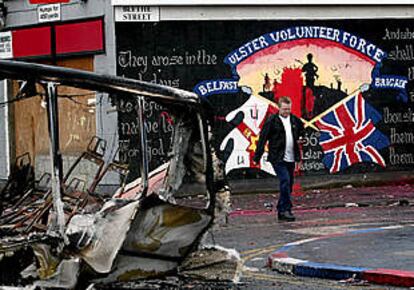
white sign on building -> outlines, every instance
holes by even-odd
[[[12,33],[11,31],[8,31],[4,32],[0,32],[0,58],[2,59],[13,58],[12,39]]]
[[[115,9],[115,21],[118,22],[158,22],[160,19],[160,11],[159,7],[155,6],[116,6]]]
[[[38,16],[38,20],[40,23],[47,22],[60,21],[61,19],[61,4],[57,4],[39,5],[37,8]]]

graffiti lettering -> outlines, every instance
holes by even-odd
[[[133,120],[135,121],[127,122],[120,122],[120,128],[121,134],[125,136],[136,135],[140,132],[139,131],[138,119]]]
[[[408,80],[413,80],[414,78],[414,67],[412,66],[408,68]]]
[[[323,152],[321,151],[315,151],[310,149],[310,150],[303,151],[303,155],[302,159],[305,160],[320,160],[322,158],[323,154]]]
[[[143,107],[144,112],[146,117],[149,118],[153,116],[155,111],[156,112],[162,110],[163,108],[162,106],[153,101],[145,101]]]
[[[404,79],[393,77],[378,77],[376,78],[375,79],[375,87],[380,88],[385,88],[383,87],[390,88],[398,88],[405,89],[406,85],[408,81]]]
[[[369,56],[373,59],[378,62],[380,62],[385,55],[385,53],[380,49],[374,45],[373,44],[369,44],[363,39],[351,34],[347,32],[344,32],[342,42],[350,47],[359,51]]]
[[[157,121],[152,121],[146,120],[144,124],[144,127],[147,133],[149,134],[153,133],[156,134],[160,133],[160,128],[162,131],[162,133],[171,133],[173,130],[173,125],[168,122],[164,116],[162,117],[161,118],[160,123]],[[138,119],[134,120],[136,121],[124,122],[120,122],[120,131],[122,135],[127,136],[134,135],[138,135],[139,131]]]
[[[190,54],[190,53],[186,51],[185,54],[185,60],[186,64],[191,65],[216,65],[217,63],[217,55],[207,53],[207,51],[203,49],[199,50],[197,50],[195,54]]]
[[[121,152],[121,161],[125,163],[128,163],[129,159],[132,158],[139,156],[140,152],[141,151],[137,148],[133,148],[125,151]]]
[[[311,161],[307,161],[305,162],[301,162],[299,165],[299,170],[304,171],[317,171],[325,169],[325,165],[321,162]]]
[[[384,107],[383,110],[383,117],[384,123],[388,124],[407,123],[413,122],[414,124],[414,113],[410,107],[406,111],[402,112],[390,112],[390,110],[388,107]]]
[[[308,146],[315,146],[319,143],[318,138],[320,137],[320,133],[318,132],[312,132],[310,135],[306,134],[305,134],[303,142],[303,146],[307,147]]]
[[[390,137],[392,145],[393,144],[414,144],[414,133],[410,132],[397,132],[396,128],[391,128]]]
[[[236,50],[229,58],[230,63],[234,65],[235,64],[239,62],[248,56],[264,48],[269,46],[269,45],[264,36],[255,39],[245,44]]]
[[[170,147],[174,121],[163,106],[153,101],[146,99],[143,105],[143,109],[145,117],[144,125],[144,129],[147,134],[147,142],[148,158],[151,170],[162,164],[167,158],[166,154]],[[140,147],[136,137],[139,133],[140,128],[137,116],[137,109],[138,103],[133,100],[120,98],[116,102],[117,109],[124,114],[119,114],[118,126],[119,134],[119,157],[121,162],[130,163],[131,161],[137,163],[132,159],[140,157]]]
[[[146,121],[144,125],[145,128],[147,133],[149,134],[152,133],[159,133],[159,123],[157,122],[152,122]]]
[[[153,73],[152,76],[152,80],[149,82],[156,84],[164,85],[173,87],[178,88],[180,84],[179,83],[179,79],[163,79],[159,77],[156,73]]]
[[[301,27],[289,28],[285,30],[277,31],[270,34],[271,39],[276,43],[282,41],[293,40],[299,38],[321,38],[335,41],[340,43],[340,36],[342,31],[328,27],[312,26],[308,27]]]
[[[148,147],[147,150],[150,157],[149,160],[150,161],[155,157],[159,158],[161,157],[165,157],[166,155],[166,151],[165,153],[164,146],[165,146],[163,141],[160,137],[159,139],[154,139]]]
[[[252,120],[258,120],[258,112],[257,105],[255,105],[255,107],[251,109],[250,110],[250,116]]]
[[[134,106],[131,102],[123,100],[124,99],[117,99],[116,104],[117,109],[119,112],[126,113],[131,113],[134,109],[136,112],[136,106]]]
[[[172,66],[195,65],[217,65],[217,55],[213,54],[209,54],[205,49],[199,49],[194,54],[186,51],[182,54],[178,55],[156,55],[152,56],[133,55],[131,50],[120,51],[118,57],[118,63],[120,67],[125,68],[139,68],[139,73],[145,74],[148,70],[149,64],[155,67],[168,67]]]
[[[169,86],[178,88],[180,85],[180,80],[178,79],[170,79],[160,78],[160,76],[156,73],[152,73],[150,77],[148,77],[145,75],[141,73],[138,73],[137,78],[138,80],[151,82],[151,83],[163,85],[167,85]]]
[[[169,116],[165,114],[161,114],[161,124],[162,132],[165,133],[169,133],[173,132],[173,124],[169,118]]]
[[[414,157],[412,153],[399,153],[395,152],[395,148],[393,147],[389,147],[389,153],[390,163],[393,165],[399,165],[414,164]]]
[[[127,113],[136,112],[137,110],[137,103],[133,103],[132,101],[127,101],[121,98],[122,99],[117,99],[116,104],[117,110],[122,113]],[[143,105],[143,110],[147,118],[151,118],[154,114],[154,112],[160,111],[164,109],[163,108],[162,106],[153,101],[145,101]]]
[[[168,66],[183,65],[184,63],[184,58],[181,56],[173,55],[171,56],[154,56],[153,55],[151,64],[156,67],[159,66]]]
[[[392,60],[399,61],[410,61],[414,60],[414,50],[413,45],[409,44],[410,45],[405,45],[405,47],[404,48],[400,48],[400,46],[396,45],[394,50],[390,51],[388,58]]]
[[[202,96],[206,96],[210,95],[214,93],[223,92],[237,92],[238,90],[238,82],[236,81],[219,80],[215,81],[209,81],[198,84],[195,90],[196,92]]]
[[[396,31],[391,31],[387,29],[389,28],[385,28],[385,34],[383,38],[381,39],[386,40],[399,40],[414,39],[414,31],[410,31],[408,27],[407,28],[406,26],[405,31],[403,31],[399,28],[398,27]]]
[[[161,159],[165,157],[166,155],[165,149],[165,145],[162,139],[155,139],[150,141],[147,145],[148,159],[150,163],[154,158],[157,159]],[[131,158],[139,158],[141,153],[139,152],[141,152],[140,148],[129,148],[130,141],[126,140],[122,140],[121,142],[120,140],[120,161],[125,163],[129,162]]]
[[[121,51],[119,52],[118,61],[119,66],[123,68],[139,68],[140,73],[144,73],[147,72],[148,68],[148,57],[146,56],[137,56],[132,54],[131,50],[126,50],[128,51]]]
[[[227,63],[234,67],[248,57],[257,52],[272,45],[282,42],[306,38],[318,38],[332,40],[341,43],[366,55],[375,61],[380,62],[387,54],[378,47],[362,38],[340,30],[322,26],[298,26],[300,27],[288,28],[263,35],[251,41],[246,43],[226,56],[225,63]]]
[[[178,88],[180,85],[180,78],[170,78],[162,76],[159,67],[166,67],[190,65],[217,65],[217,55],[213,54],[209,54],[205,49],[201,49],[193,53],[186,51],[180,54],[174,55],[159,55],[147,56],[135,55],[129,50],[121,51],[118,56],[118,63],[121,68],[137,68],[138,70],[135,78],[139,80],[151,82],[151,83],[165,85]],[[151,72],[150,68],[154,68],[154,71]]]

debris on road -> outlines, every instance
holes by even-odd
[[[391,206],[408,206],[410,205],[410,201],[406,199],[401,199],[397,201],[390,204],[388,205]]]
[[[179,274],[187,278],[199,279],[213,281],[226,281],[234,283],[238,283],[241,277],[242,263],[239,253],[233,249],[228,249],[215,245],[204,245],[201,249],[189,255],[179,268]]]
[[[270,211],[273,210],[274,205],[272,205],[274,204],[270,202],[266,202],[263,204],[266,209]]]
[[[345,207],[357,207],[360,206],[356,203],[347,203],[346,202]]]
[[[203,236],[214,223],[215,216],[220,215],[226,224],[230,205],[230,191],[223,179],[223,171],[209,144],[208,135],[208,126],[199,97],[193,93],[154,84],[112,76],[105,76],[77,70],[22,62],[0,60],[0,72],[3,77],[35,82],[45,87],[45,100],[58,103],[57,87],[63,85],[113,94],[114,98],[121,96],[135,100],[137,104],[137,111],[140,176],[127,183],[128,166],[116,160],[105,161],[106,142],[98,137],[94,138],[68,171],[63,175],[59,145],[57,110],[51,105],[48,117],[51,148],[51,174],[46,174],[43,180],[34,183],[33,166],[27,156],[18,159],[9,181],[0,196],[0,285],[72,289],[81,285],[91,288],[113,283],[124,283],[141,279],[155,279],[175,273],[188,277],[206,280],[224,281],[228,284],[237,282],[240,274],[240,258],[237,252],[215,246],[198,249]],[[144,96],[168,109],[174,131],[167,161],[153,170],[149,170],[147,143],[143,110],[145,103]],[[118,175],[116,192],[104,190],[100,184],[108,174]],[[85,175],[79,170],[86,161],[94,171]],[[216,204],[216,192],[220,192],[220,198]]]
[[[356,278],[356,275],[353,276],[353,277],[346,279],[338,281],[339,284],[353,286],[368,286],[370,285],[368,281],[363,280]]]

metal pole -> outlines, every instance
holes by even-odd
[[[50,149],[50,154],[52,169],[52,186],[53,208],[55,215],[52,225],[52,230],[57,230],[62,237],[65,238],[65,220],[63,208],[63,204],[61,198],[63,193],[62,182],[63,178],[62,167],[62,160],[59,145],[59,128],[58,111],[57,88],[57,84],[52,82],[47,82],[47,94],[46,98],[47,102],[48,127],[49,131]]]
[[[139,133],[141,152],[141,157],[140,170],[142,183],[143,187],[142,196],[145,197],[147,193],[148,187],[148,162],[147,153],[148,155],[147,148],[147,138],[144,121],[145,122],[144,112],[143,109],[145,100],[143,96],[138,96],[138,112],[139,129]]]

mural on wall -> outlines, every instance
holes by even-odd
[[[269,115],[277,113],[277,101],[282,96],[288,95],[293,101],[292,111],[304,122],[306,129],[302,160],[297,169],[298,174],[340,174],[405,170],[412,170],[414,163],[414,48],[412,42],[414,38],[413,21],[409,19],[354,19],[350,20],[286,21],[162,21],[158,23],[116,23],[117,45],[117,71],[118,75],[194,91],[201,96],[208,108],[212,126],[212,144],[224,162],[227,175],[231,179],[248,179],[274,175],[273,169],[266,160],[266,152],[259,164],[253,164],[252,160],[262,126]],[[148,101],[146,105],[147,124],[151,170],[164,162],[169,153],[172,133],[166,110]],[[136,131],[136,119],[133,100],[119,100],[115,105],[118,109],[118,129],[121,161],[129,162],[133,172],[139,169],[133,161],[139,154]]]
[[[383,118],[363,97],[363,92],[372,89],[394,89],[399,90],[397,101],[408,102],[406,90],[407,77],[395,75],[383,75],[380,71],[382,59],[386,58],[386,53],[380,48],[367,40],[342,30],[321,26],[299,26],[264,34],[244,44],[226,56],[224,62],[230,66],[233,73],[233,79],[204,81],[195,87],[195,92],[204,97],[214,94],[234,93],[235,87],[239,88],[250,95],[249,99],[238,108],[227,115],[226,120],[236,126],[224,139],[220,147],[222,151],[232,146],[226,164],[226,172],[240,168],[259,168],[271,174],[275,174],[272,167],[267,161],[267,153],[262,158],[260,164],[256,164],[252,161],[261,129],[268,115],[277,112],[277,101],[282,96],[289,96],[292,100],[292,113],[301,118],[306,127],[312,128],[319,138],[319,144],[323,153],[322,161],[330,173],[336,173],[353,164],[364,162],[373,162],[382,167],[387,166],[379,150],[390,146],[389,138],[374,126]]]

